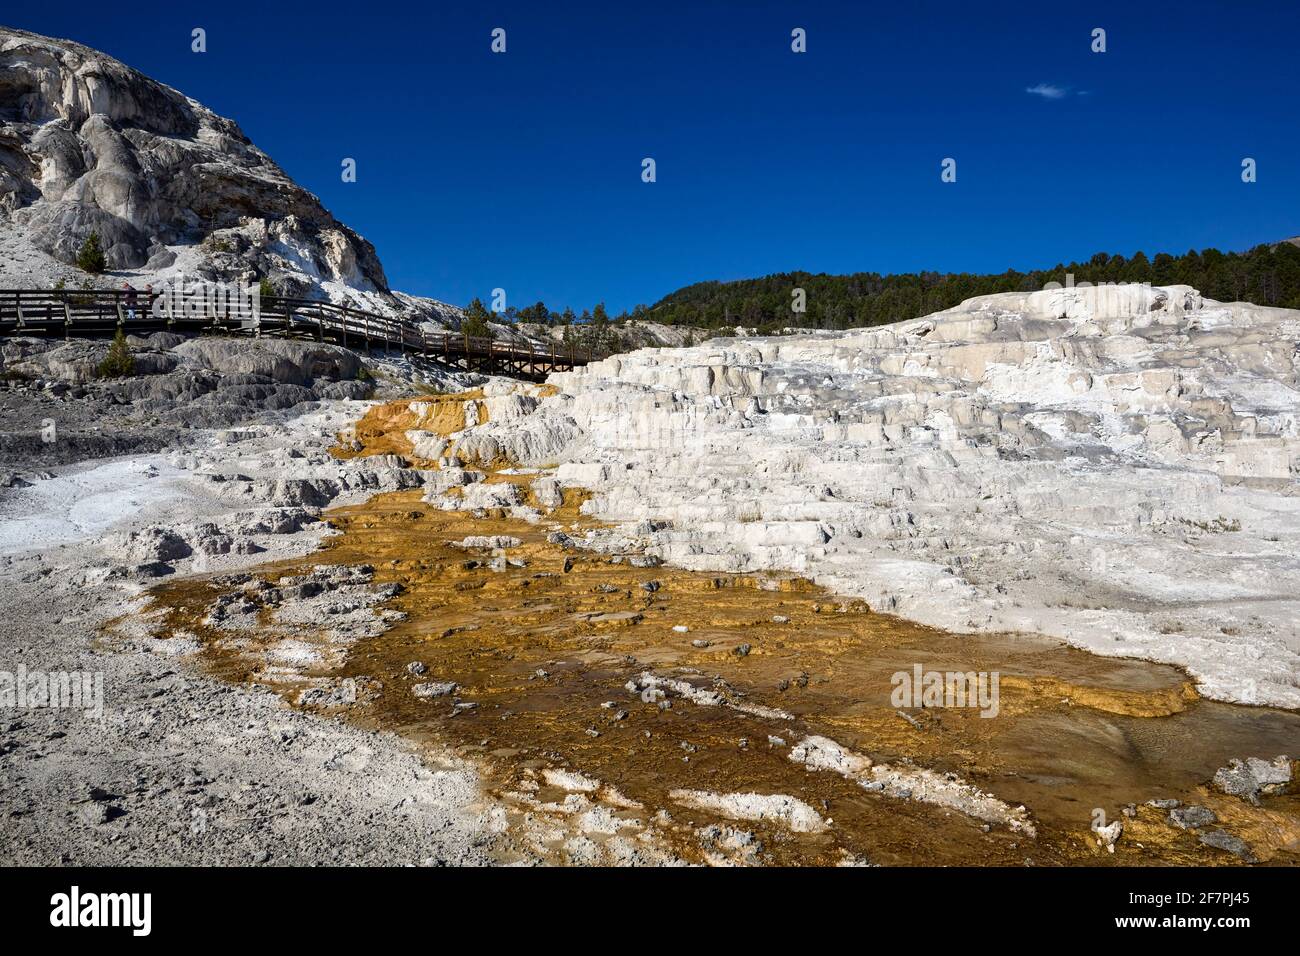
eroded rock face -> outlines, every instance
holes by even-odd
[[[619,522],[653,556],[699,571],[792,570],[886,610],[951,629],[1044,632],[1102,653],[1187,665],[1207,696],[1300,707],[1296,594],[1300,592],[1300,512],[1296,507],[1300,420],[1296,356],[1300,312],[1205,301],[1193,288],[1124,288],[983,296],[946,312],[885,327],[840,333],[714,341],[689,349],[636,351],[551,378],[563,391],[521,418],[480,429],[504,447],[526,447],[530,436],[553,436],[560,483],[594,490],[588,511]]]
[[[372,246],[330,215],[311,194],[297,185],[231,121],[104,54],[70,41],[53,40],[22,31],[4,29],[0,33],[0,213],[25,230],[36,246],[62,262],[71,262],[90,231],[99,231],[110,268],[141,268],[167,244],[196,242],[219,230],[254,226],[240,264],[273,275],[280,259],[300,258],[299,270],[367,290],[387,290],[386,278]]]
[[[270,415],[299,413],[322,401],[364,398],[372,393],[373,382],[357,378],[362,362],[354,352],[330,344],[291,340],[202,337],[187,340],[161,331],[148,336],[127,336],[135,373],[125,378],[104,378],[98,371],[110,348],[108,341],[8,338],[0,347],[0,410],[9,425],[0,437],[0,460],[23,468],[152,450],[179,439],[184,431],[201,428],[227,428]],[[41,433],[42,422],[54,422],[56,441]]]

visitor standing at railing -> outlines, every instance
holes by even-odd
[[[138,303],[137,290],[131,286],[129,282],[123,282],[123,289],[125,293],[126,318],[131,321],[136,320],[136,308]]]

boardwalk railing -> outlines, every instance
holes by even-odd
[[[558,343],[542,344],[497,341],[454,332],[426,333],[399,319],[327,302],[285,297],[262,296],[256,308],[238,300],[224,301],[201,293],[178,298],[169,294],[124,290],[64,290],[0,290],[0,336],[28,335],[73,337],[113,335],[118,328],[137,335],[161,330],[189,334],[213,333],[311,339],[369,352],[377,349],[425,358],[455,369],[539,380],[551,372],[568,370],[588,363],[597,357],[590,348]]]

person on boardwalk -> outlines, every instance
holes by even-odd
[[[126,293],[125,300],[126,315],[127,319],[133,321],[136,317],[136,310],[138,302],[137,291],[129,282],[123,282],[123,289]]]

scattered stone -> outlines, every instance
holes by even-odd
[[[1208,846],[1234,854],[1246,862],[1253,863],[1258,862],[1248,844],[1240,838],[1221,830],[1207,830],[1199,834],[1200,842]]]
[[[1167,798],[1165,799],[1153,799],[1146,802],[1147,806],[1159,809],[1169,810],[1180,806],[1182,802],[1176,799]]]
[[[1223,793],[1241,798],[1258,806],[1260,794],[1270,795],[1283,792],[1291,781],[1292,769],[1290,757],[1282,755],[1270,762],[1254,757],[1248,758],[1244,761],[1235,758],[1229,761],[1229,765],[1216,771],[1212,784]]]
[[[83,803],[77,810],[77,817],[84,823],[91,826],[99,826],[110,822],[115,816],[120,815],[120,810],[107,802],[92,802]]]
[[[829,825],[813,807],[795,797],[783,794],[736,793],[718,793],[707,791],[678,789],[669,792],[670,798],[686,807],[716,813],[734,820],[779,822],[796,833],[813,833],[825,831]]]
[[[1208,808],[1193,805],[1184,807],[1178,807],[1171,809],[1168,816],[1169,822],[1183,830],[1199,828],[1218,821],[1216,814]]]

